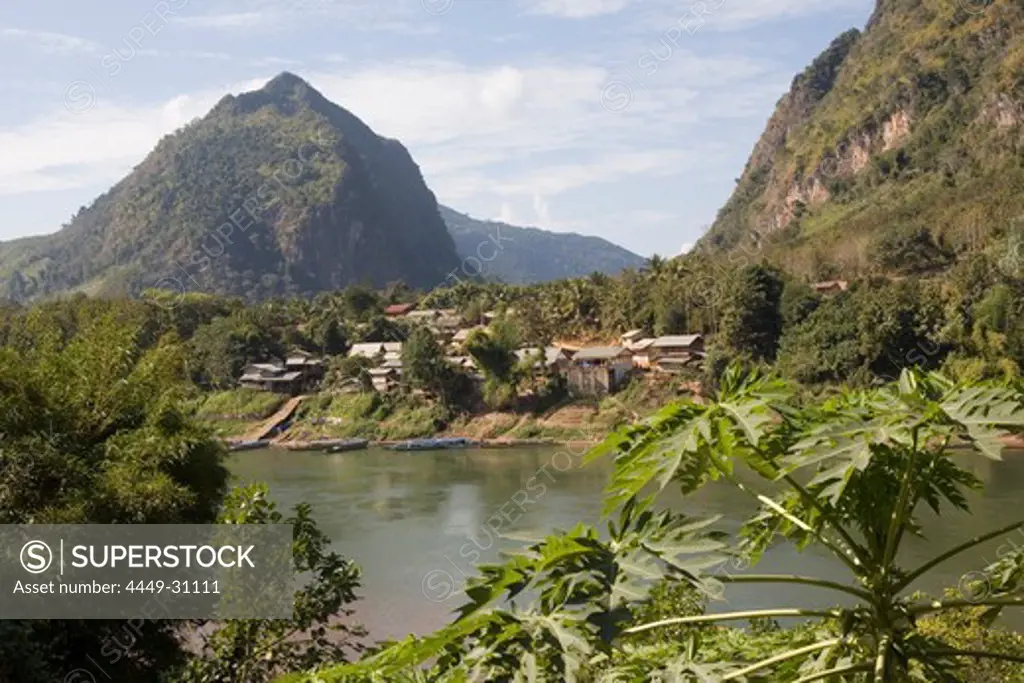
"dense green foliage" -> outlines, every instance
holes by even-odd
[[[226,500],[218,521],[227,524],[289,524],[293,526],[295,571],[301,575],[311,577],[296,595],[294,617],[289,620],[237,620],[228,622],[202,638],[201,652],[189,658],[183,670],[166,678],[183,683],[252,683],[269,680],[281,671],[312,668],[333,661],[345,660],[352,649],[359,650],[359,640],[365,635],[361,628],[352,626],[345,621],[353,613],[347,606],[356,600],[354,592],[359,586],[359,571],[353,563],[328,550],[329,540],[318,528],[306,504],[297,506],[292,516],[285,517],[268,498],[266,487],[257,486],[233,491]]]
[[[181,349],[172,343],[157,342],[137,314],[85,304],[80,308],[67,310],[68,316],[50,316],[48,311],[35,311],[24,318],[0,353],[0,519],[7,524],[44,523],[205,523],[215,519],[228,476],[220,463],[222,449],[182,411],[181,401],[188,391]],[[84,663],[84,656],[97,654],[111,638],[124,638],[121,622],[0,621],[0,678],[30,683],[56,680]],[[140,632],[133,656],[123,658],[110,670],[120,682],[144,679],[149,671],[177,667],[183,656],[171,622],[155,622]]]
[[[291,679],[316,682],[377,680],[460,681],[736,681],[784,683],[827,681],[890,683],[909,681],[981,681],[964,660],[983,660],[987,671],[1016,673],[1024,658],[1018,639],[991,626],[1002,610],[1024,605],[1024,549],[1004,546],[997,564],[976,571],[959,587],[962,595],[933,599],[910,590],[939,563],[1024,527],[1023,519],[942,552],[917,567],[899,561],[902,542],[920,532],[923,511],[967,510],[967,492],[980,483],[952,457],[951,444],[963,445],[979,457],[999,458],[1003,436],[1024,430],[1024,402],[1017,391],[993,384],[962,386],[939,375],[904,371],[897,383],[867,391],[847,392],[820,403],[803,405],[786,383],[763,373],[742,373],[735,367],[726,372],[715,401],[672,403],[648,420],[619,430],[589,457],[615,456],[615,467],[606,493],[607,535],[582,525],[543,538],[501,564],[485,565],[464,590],[468,600],[452,624],[431,636],[405,639],[358,662]],[[749,495],[760,506],[735,535],[716,529],[717,518],[693,518],[659,504],[658,495],[671,485],[690,495],[712,480],[724,481]],[[704,613],[704,598],[727,597],[729,585],[734,583],[795,584],[835,592],[837,604],[823,609],[789,606],[757,611]],[[777,542],[827,551],[846,572],[822,577],[760,574],[748,571]],[[804,623],[787,629],[764,619],[803,617]],[[751,622],[747,631],[724,627],[734,622]],[[411,673],[429,662],[428,672]]]
[[[466,350],[475,361],[485,378],[484,391],[485,401],[493,408],[498,408],[513,402],[517,394],[519,382],[529,375],[532,364],[537,360],[543,360],[543,352],[538,353],[539,359],[532,357],[525,359],[521,365],[515,353],[520,345],[519,334],[512,322],[504,317],[495,321],[485,330],[476,330],[470,336],[465,345]]]
[[[713,377],[729,359],[776,360],[786,374],[808,384],[841,383],[868,384],[895,378],[903,367],[945,368],[950,374],[968,379],[1019,375],[1024,359],[1024,281],[982,253],[963,257],[940,277],[876,278],[852,282],[849,291],[820,295],[801,280],[752,259],[712,258],[696,255],[665,261],[654,259],[644,271],[627,271],[619,277],[593,277],[524,287],[496,284],[465,283],[431,292],[425,304],[452,306],[466,311],[482,308],[505,308],[523,344],[544,344],[554,339],[611,342],[624,331],[638,327],[650,333],[688,332],[712,335],[707,367]]]
[[[584,276],[596,272],[613,275],[627,268],[638,268],[644,265],[644,258],[601,238],[570,233],[556,233],[534,228],[519,227],[499,222],[477,220],[442,205],[439,209],[459,253],[463,258],[463,269],[456,274],[461,278],[478,274],[486,279],[515,284],[528,284]]]
[[[209,623],[148,619],[141,622],[62,620],[0,620],[0,680],[32,683],[64,679],[100,662],[105,681],[175,681],[251,683],[265,681],[284,670],[344,659],[344,647],[356,644],[359,629],[331,628],[335,614],[344,614],[358,584],[358,573],[351,564],[326,550],[328,542],[302,505],[289,517],[277,512],[261,488],[227,494],[227,472],[222,463],[224,448],[196,418],[195,407],[204,405],[190,379],[191,350],[178,334],[196,334],[233,308],[233,303],[194,296],[171,310],[151,302],[105,301],[78,297],[25,310],[14,308],[0,310],[0,521],[7,524],[88,523],[290,523],[294,525],[294,556],[298,570],[304,573],[293,619]],[[267,410],[269,397],[233,392],[211,396],[208,407],[214,410]]]
[[[915,366],[933,369],[940,365],[947,349],[943,344],[954,341],[942,331],[943,315],[939,288],[935,284],[904,281],[878,286],[867,285],[826,299],[784,338],[779,362],[786,374],[806,383],[820,383],[842,381],[849,379],[895,378],[903,367]]]
[[[469,325],[479,322],[487,310],[499,313],[485,334],[476,334],[468,347],[486,381],[484,392],[492,405],[508,405],[517,390],[529,390],[527,368],[516,365],[510,351],[525,347],[542,347],[554,341],[612,343],[626,330],[639,328],[650,334],[693,332],[708,335],[710,354],[706,365],[711,383],[730,359],[775,361],[786,375],[811,386],[833,383],[864,385],[894,379],[904,367],[939,369],[964,380],[1018,376],[1024,360],[1024,280],[984,254],[961,257],[941,276],[867,279],[850,283],[849,291],[822,295],[798,278],[756,260],[692,255],[670,260],[653,259],[647,268],[611,277],[599,275],[527,286],[465,281],[419,298],[420,307],[455,308]],[[143,317],[150,337],[173,332],[183,344],[189,378],[202,389],[231,388],[246,363],[282,357],[294,347],[329,355],[331,367],[325,389],[368,387],[367,362],[342,358],[352,343],[404,341],[420,325],[382,315],[387,304],[415,300],[417,294],[396,283],[383,291],[354,286],[309,298],[273,299],[249,306],[237,299],[194,294],[176,297],[153,291],[135,303],[81,299],[53,302],[34,309],[0,309],[0,341],[17,338],[38,311],[49,311],[71,329],[76,316],[100,316],[104,310],[123,309]],[[442,373],[444,350],[432,343],[429,380],[413,372],[404,383],[442,397],[449,410],[473,409],[477,398],[458,369]],[[250,411],[203,411],[223,416]]]
[[[756,360],[774,360],[783,328],[783,317],[781,301],[785,285],[778,271],[760,266],[751,266],[740,270],[732,288],[727,292],[719,334],[719,345],[725,348],[748,354]]]
[[[467,376],[448,362],[445,357],[444,352],[432,333],[424,327],[418,327],[412,331],[404,343],[402,353],[403,373],[411,387],[423,390],[437,398],[440,403],[447,408],[453,408],[459,405],[464,405],[473,398],[473,387]]]

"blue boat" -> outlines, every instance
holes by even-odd
[[[365,439],[349,438],[343,439],[325,439],[306,441],[299,441],[282,443],[281,445],[284,449],[292,451],[321,451],[332,453],[362,449],[367,447],[369,442]]]
[[[440,450],[466,448],[475,446],[478,443],[471,439],[463,437],[444,437],[438,438],[414,439],[393,444],[387,445],[387,449],[398,451],[417,451]]]

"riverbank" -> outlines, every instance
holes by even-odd
[[[350,446],[343,450],[363,450],[369,448],[385,448],[406,443],[408,440],[365,441],[360,445],[349,445],[347,439],[326,439],[310,441],[276,441],[269,439],[252,441],[229,439],[222,439],[223,444],[234,452],[253,450],[275,447],[293,451],[324,451],[339,446]],[[545,439],[488,439],[471,441],[469,448],[500,449],[567,446],[574,449],[589,448],[601,442],[599,441],[569,440]]]
[[[493,411],[462,415],[451,421],[445,421],[442,409],[423,397],[414,395],[383,395],[374,393],[338,394],[325,392],[296,399],[249,390],[236,390],[209,395],[198,415],[233,451],[275,445],[294,450],[318,450],[316,443],[350,439],[366,439],[369,446],[384,447],[410,439],[460,437],[478,442],[482,448],[506,448],[540,446],[584,446],[599,443],[607,434],[623,424],[647,416],[669,401],[688,394],[691,387],[654,385],[638,381],[619,394],[599,400],[567,400],[543,412]],[[1012,435],[1001,440],[1007,449],[1024,451],[1024,435]],[[229,405],[237,411],[224,416],[211,411]],[[287,421],[287,429],[274,434],[271,426]]]
[[[207,401],[216,406],[229,405],[258,406],[260,410],[252,413],[248,419],[240,419],[239,413],[220,415],[208,410],[199,410],[199,416],[225,442],[255,441],[270,435],[272,441],[283,446],[337,439],[366,439],[374,444],[385,445],[410,439],[460,437],[487,444],[493,448],[523,446],[597,443],[617,427],[650,414],[667,402],[690,393],[693,387],[667,382],[636,381],[618,394],[600,399],[567,399],[545,409],[481,411],[448,419],[442,408],[422,395],[409,394],[343,393],[324,392],[307,396],[296,406],[284,396],[275,401],[254,397],[239,390],[224,392]],[[269,431],[267,426],[280,421],[284,429],[277,433]],[[222,396],[228,392],[238,396]]]

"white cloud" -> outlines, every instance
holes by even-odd
[[[678,215],[674,212],[655,209],[634,209],[622,212],[613,215],[615,220],[623,223],[640,227],[651,224],[659,224],[678,220]]]
[[[586,18],[619,12],[629,4],[632,0],[524,0],[528,13],[555,16],[573,19]]]
[[[277,18],[277,14],[270,12],[235,12],[233,13],[197,15],[176,18],[175,22],[183,25],[198,28],[226,30],[250,29],[266,27],[274,24]]]
[[[303,30],[316,23],[333,22],[345,30],[355,31],[400,33],[408,35],[420,35],[433,33],[437,30],[430,20],[438,18],[425,10],[424,0],[209,0],[206,14],[176,19],[179,23],[199,29],[227,31],[254,30],[282,31],[287,30]]]
[[[552,223],[552,219],[547,201],[538,193],[534,193],[533,198],[533,206],[537,222],[540,225],[548,225]]]
[[[680,3],[673,0],[662,2],[655,0],[642,6],[644,19],[643,24],[650,30],[665,32],[683,30],[676,38],[686,39],[700,32],[724,30],[736,30],[753,26],[762,23],[844,10],[861,9],[865,4],[865,0],[698,0]]]
[[[509,224],[516,224],[517,222],[515,212],[510,203],[506,201],[507,202],[502,202],[498,216],[495,220]]]
[[[162,135],[174,130],[207,111],[223,93],[207,92],[176,97],[166,102],[144,107],[122,107],[100,101],[89,111],[77,115],[64,111],[35,120],[29,124],[0,130],[0,146],[5,152],[0,158],[0,194],[14,194],[44,190],[56,190],[90,186],[102,181],[112,183],[132,169],[153,147]]]
[[[252,66],[261,67],[294,67],[303,64],[300,60],[270,56],[252,60]]]
[[[482,83],[480,90],[480,98],[483,105],[496,114],[505,114],[510,112],[523,97],[524,75],[521,70],[505,66],[488,75]]]
[[[0,30],[0,37],[25,43],[30,47],[47,54],[66,55],[75,54],[94,53],[98,51],[99,47],[96,43],[86,39],[66,34],[51,32],[8,28]]]
[[[641,150],[597,155],[582,163],[546,165],[508,181],[494,183],[495,189],[509,195],[556,195],[591,185],[608,183],[624,176],[649,174],[656,175],[679,171],[698,159],[694,151],[665,149],[667,150]]]
[[[827,12],[862,7],[864,4],[863,0],[772,0],[768,2],[761,0],[715,0],[723,6],[715,13],[720,16],[727,27],[732,28],[768,20],[775,20],[789,17],[808,16]]]

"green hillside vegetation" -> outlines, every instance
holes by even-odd
[[[352,114],[329,102],[298,77],[283,73],[258,91],[223,98],[208,115],[163,138],[134,171],[88,207],[83,207],[58,234],[0,245],[0,294],[20,301],[63,291],[80,291],[94,295],[136,295],[147,287],[243,296],[251,300],[277,295],[308,293],[365,281],[381,286],[394,279],[429,289],[459,264],[454,247],[416,165],[399,142],[377,136]]]
[[[570,233],[558,233],[532,228],[519,227],[500,222],[478,220],[442,205],[440,211],[459,252],[466,259],[476,259],[467,264],[467,269],[481,268],[481,277],[511,284],[527,284],[589,275],[594,272],[613,275],[627,268],[638,268],[644,265],[644,258],[601,238]]]
[[[767,257],[811,278],[944,268],[949,259],[920,262],[913,253],[881,263],[874,256],[885,252],[886,240],[907,241],[925,231],[942,251],[962,254],[983,250],[1000,257],[1024,227],[1020,222],[1024,207],[1024,32],[1024,7],[1014,0],[968,3],[951,0],[880,0],[864,33],[852,31],[837,39],[793,84],[791,91],[783,98],[747,166],[732,197],[701,244],[704,249],[731,249],[759,242]]]
[[[210,419],[260,419],[268,417],[276,411],[285,401],[285,397],[276,394],[245,388],[239,388],[224,391],[214,392],[206,396],[198,410],[198,416]]]

